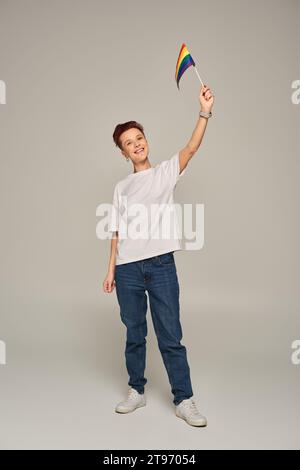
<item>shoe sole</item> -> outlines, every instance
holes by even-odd
[[[183,420],[188,424],[192,426],[199,427],[205,427],[207,426],[207,422],[203,424],[193,424],[189,422],[183,417],[182,416],[177,414],[176,412],[175,415],[179,418]]]
[[[138,405],[133,409],[131,411],[131,409],[127,411],[125,409],[124,411],[115,409],[115,411],[116,413],[125,414],[132,412],[139,408],[146,406],[146,403],[143,403]]]

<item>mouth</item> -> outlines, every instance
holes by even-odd
[[[137,154],[140,154],[144,152],[144,148],[140,148],[142,149],[139,149],[133,153]]]

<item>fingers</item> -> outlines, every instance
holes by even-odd
[[[201,88],[201,93],[200,93],[202,97],[204,97],[207,101],[213,96],[214,96],[211,91],[209,87],[207,85],[203,85]]]
[[[113,290],[115,286],[115,281],[109,282],[110,281],[105,281],[103,285],[103,288],[104,292],[109,293],[111,293]]]

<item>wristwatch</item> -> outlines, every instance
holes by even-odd
[[[208,113],[201,111],[199,112],[199,116],[201,116],[206,118],[210,118],[212,115],[212,113],[210,112]]]

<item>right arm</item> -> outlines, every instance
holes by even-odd
[[[112,292],[115,286],[115,271],[116,255],[118,239],[118,231],[115,231],[111,240],[110,258],[109,260],[108,271],[105,279],[103,283],[103,288],[104,292],[108,293]]]

